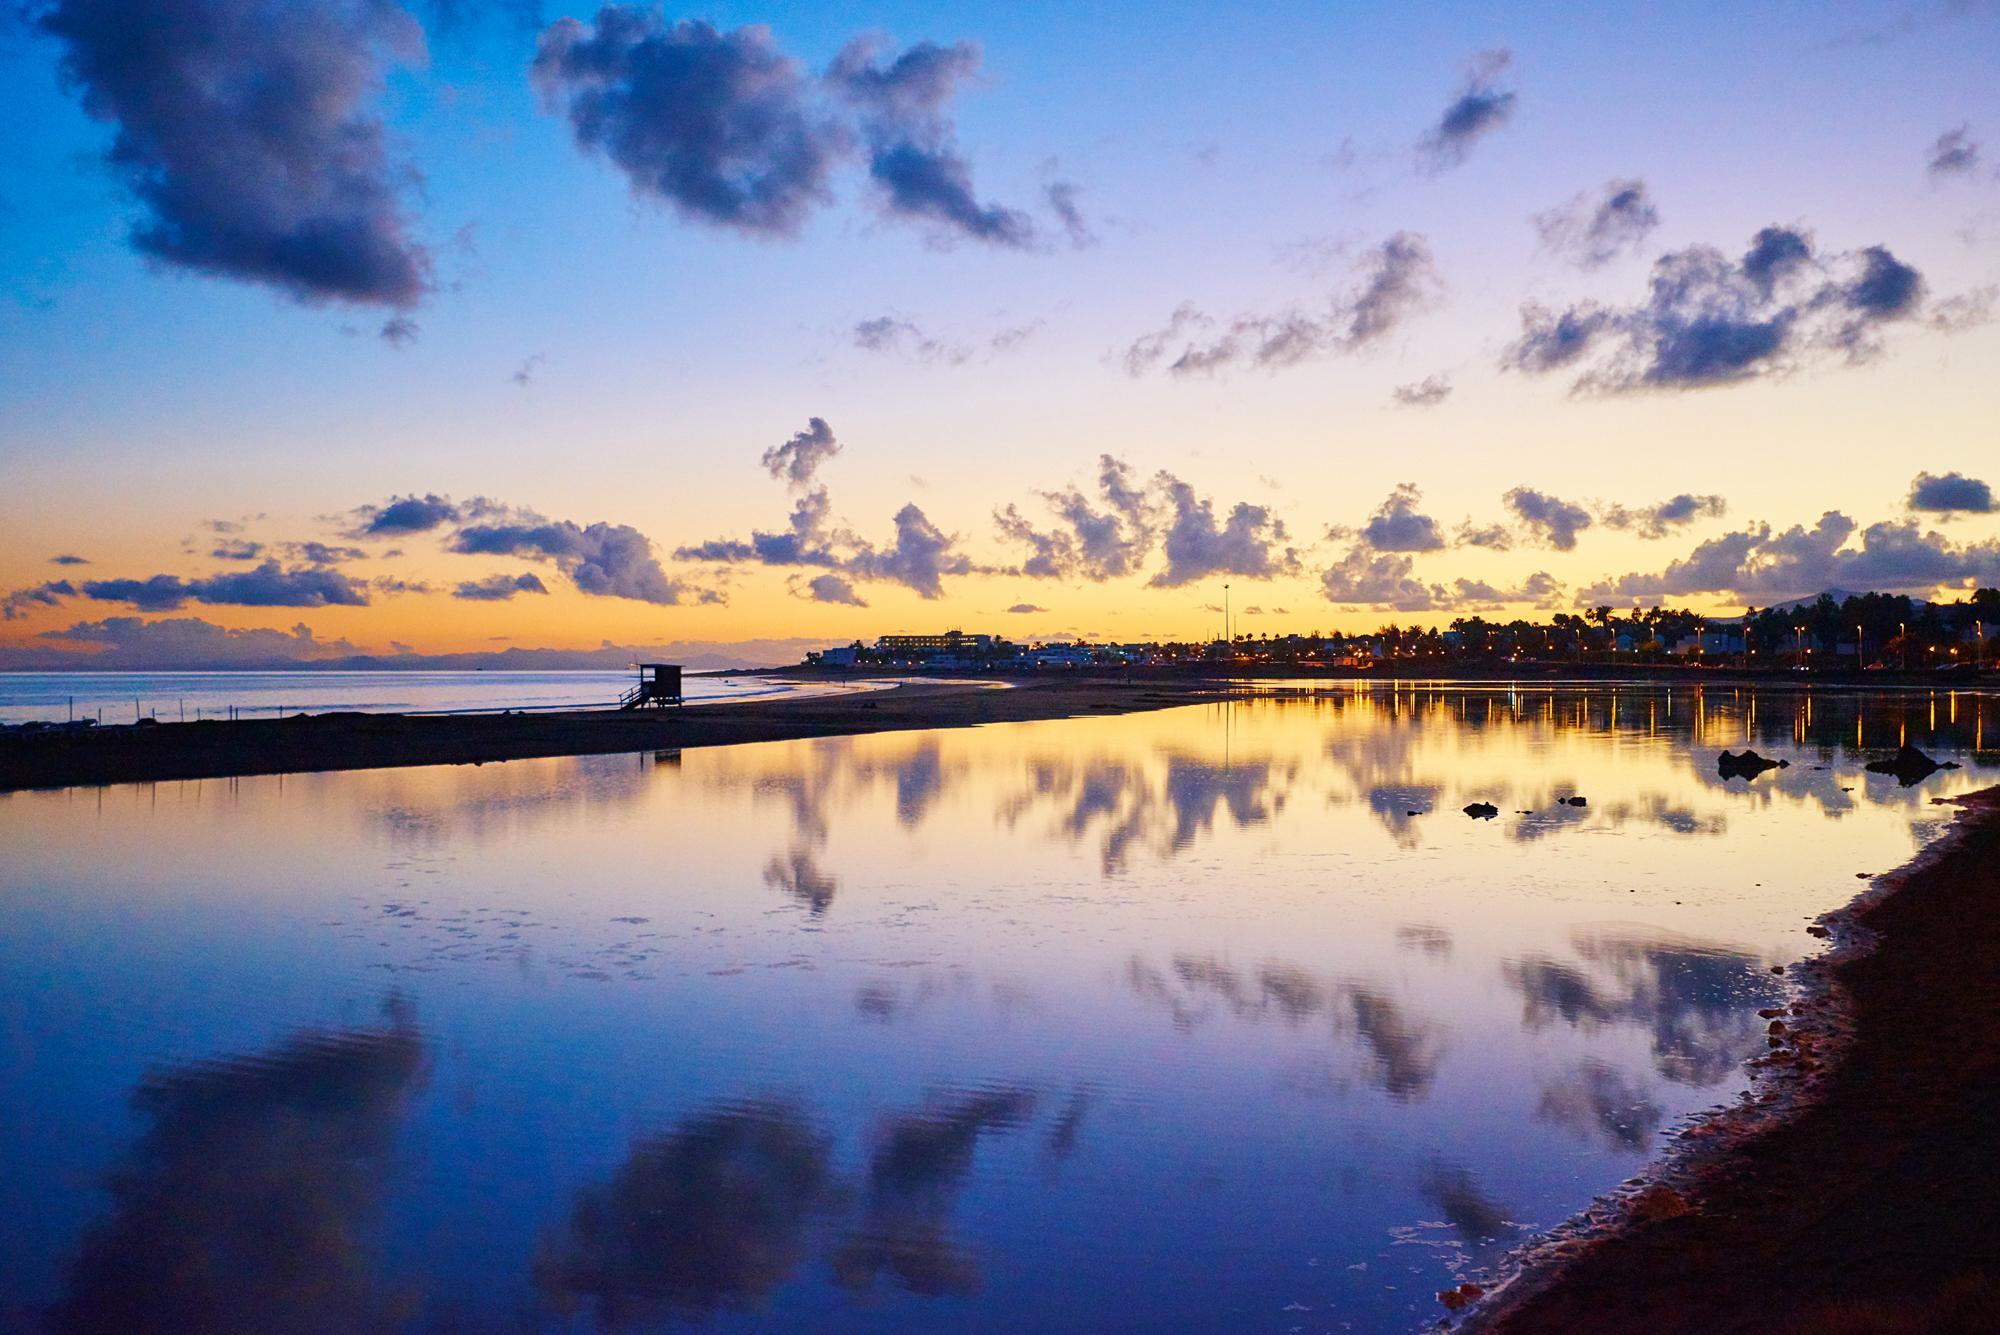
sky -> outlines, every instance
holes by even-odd
[[[1213,636],[1226,598],[1243,633],[1330,630],[1665,603],[1727,613],[1840,587],[1943,597],[2000,581],[2000,324],[2000,5],[1980,3],[1617,6],[733,4],[682,10],[459,0],[32,0],[0,23],[0,531],[0,662],[55,651],[149,657],[758,644],[761,657],[903,630],[1135,640]]]

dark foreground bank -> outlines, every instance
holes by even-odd
[[[1212,683],[1085,681],[1032,681],[1004,689],[976,682],[904,683],[882,690],[823,696],[780,697],[647,712],[592,711],[441,716],[337,713],[262,720],[216,721],[0,736],[0,790],[347,769],[488,762],[511,759],[654,750],[1139,711],[1193,702],[1219,693]]]
[[[1820,1000],[1775,1021],[1774,1066],[1781,1071],[1834,1058],[1823,1071],[1791,1079],[1801,1111],[1695,1153],[1630,1203],[1627,1220],[1600,1240],[1551,1247],[1473,1319],[1486,1332],[1776,1332],[1780,1335],[2000,1330],[2000,788],[1969,797],[1944,843],[1879,883],[1877,892],[1838,918],[1835,933],[1849,943],[1815,968]]]

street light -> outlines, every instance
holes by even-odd
[[[1855,628],[1857,632],[1857,671],[1865,666],[1863,635],[1861,624],[1857,624]]]
[[[1907,624],[1899,621],[1899,643],[1901,647],[1901,668],[1907,672]]]

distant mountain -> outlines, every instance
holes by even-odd
[[[1852,598],[1857,598],[1865,595],[1841,589],[1828,589],[1819,594],[1771,605],[1770,610],[1780,612],[1789,612],[1810,608],[1816,604],[1821,597],[1830,597],[1835,604],[1841,604]],[[1928,606],[1926,600],[1913,598],[1911,603],[1917,607]]]

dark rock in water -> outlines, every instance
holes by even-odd
[[[1751,749],[1746,749],[1742,754],[1734,754],[1726,750],[1721,753],[1717,762],[1718,771],[1724,779],[1736,777],[1751,779],[1770,769],[1789,767],[1788,762],[1769,759],[1760,755]]]
[[[1489,803],[1475,802],[1463,808],[1464,813],[1470,818],[1492,820],[1499,814],[1497,806]]]
[[[1870,772],[1890,775],[1896,778],[1902,786],[1911,786],[1946,766],[1919,750],[1906,745],[1899,748],[1893,759],[1869,763],[1865,768]]]
[[[1579,808],[1587,806],[1587,799],[1581,796],[1573,796],[1560,800],[1570,806]]]

